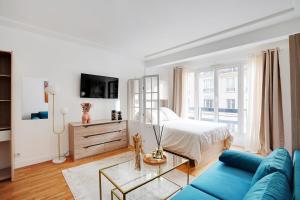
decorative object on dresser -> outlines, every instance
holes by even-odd
[[[11,92],[11,77],[12,71],[11,67],[12,61],[12,56],[10,52],[4,52],[0,51],[0,181],[4,180],[9,179],[13,180],[14,174],[14,165],[13,138],[13,134],[11,130],[11,99],[12,101]]]
[[[91,121],[91,119],[89,113],[90,109],[92,105],[89,103],[82,103],[81,105],[83,114],[82,117],[82,123],[85,124],[90,123]]]
[[[69,125],[69,151],[71,156],[73,160],[75,160],[89,156],[114,150],[126,147],[128,147],[128,141],[127,120],[116,121],[118,120],[100,120],[98,121],[93,121],[89,124],[85,124],[77,122],[71,123]]]
[[[111,113],[111,120],[116,120],[117,119],[117,115],[116,110],[112,110]]]
[[[57,164],[65,162],[66,159],[64,155],[61,155],[61,143],[60,138],[63,133],[64,133],[65,129],[65,116],[68,112],[68,109],[66,108],[61,109],[61,113],[63,117],[63,126],[62,130],[58,131],[55,130],[55,96],[57,93],[57,89],[52,85],[48,85],[48,87],[44,90],[50,95],[52,95],[52,129],[53,133],[57,135],[57,149],[58,147],[57,156],[51,161],[56,164]]]
[[[122,112],[120,111],[116,112],[118,113],[118,120],[122,120]]]

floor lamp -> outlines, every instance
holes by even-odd
[[[63,108],[61,111],[61,112],[63,119],[63,126],[62,130],[58,131],[55,130],[55,96],[57,92],[55,88],[55,87],[50,85],[46,88],[46,92],[50,95],[52,95],[52,129],[53,133],[57,135],[57,140],[58,152],[57,157],[56,157],[51,161],[56,164],[57,164],[65,162],[66,158],[64,155],[61,155],[61,138],[60,138],[63,133],[64,133],[65,129],[65,116],[68,112],[68,110],[67,108]]]

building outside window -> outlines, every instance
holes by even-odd
[[[213,100],[211,99],[204,99],[204,107],[207,108],[213,108]]]
[[[204,79],[203,82],[204,87],[203,90],[204,93],[208,93],[213,92],[213,79],[209,78],[208,79]]]
[[[235,78],[237,77],[233,77],[231,78],[226,78],[226,91],[229,92],[235,92]]]
[[[227,108],[230,109],[235,109],[235,99],[227,99]]]
[[[187,77],[187,90],[186,88],[187,95],[186,99],[187,105],[187,116],[185,116],[189,119],[195,119],[195,73],[193,72],[188,72]]]
[[[246,130],[245,123],[247,120],[246,116],[247,111],[245,107],[247,99],[244,95],[247,90],[247,72],[246,65],[241,64],[226,66],[222,66],[207,68],[195,72],[192,81],[194,86],[192,88],[190,83],[187,90],[193,90],[194,92],[189,91],[190,95],[193,100],[190,101],[189,110],[189,116],[195,116],[192,119],[207,121],[213,121],[227,124],[230,131],[236,139],[236,144],[240,144],[240,138],[242,138]]]

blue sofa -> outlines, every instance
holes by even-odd
[[[287,150],[283,148],[278,148],[266,157],[265,158],[257,156],[253,154],[238,151],[228,150],[224,151],[217,162],[188,185],[181,191],[174,196],[171,200],[244,200],[263,200],[287,200],[291,199],[300,200],[300,151],[294,151],[294,159],[293,162]]]

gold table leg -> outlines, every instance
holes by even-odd
[[[188,161],[187,164],[187,186],[189,184],[189,180],[190,168],[190,161]]]
[[[102,188],[101,175],[101,171],[99,171],[99,190],[100,196],[100,200],[102,200]]]

